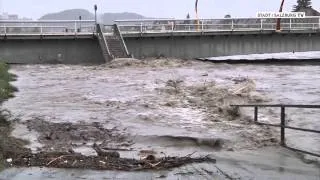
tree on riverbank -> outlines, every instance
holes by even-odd
[[[311,0],[297,0],[297,5],[294,5],[293,8],[293,12],[298,12],[301,8],[305,9],[308,8],[312,8],[311,4],[312,4]]]

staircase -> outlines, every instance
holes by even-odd
[[[107,62],[113,59],[118,58],[127,58],[131,57],[128,52],[127,48],[120,31],[117,25],[116,24],[112,26],[113,32],[113,33],[106,35],[105,36],[99,23],[97,26],[97,34],[99,41],[100,46],[105,60]]]
[[[109,48],[111,55],[115,58],[127,58],[128,56],[126,52],[123,47],[121,40],[121,39],[117,38],[119,37],[113,36],[105,36],[107,44]]]
[[[115,58],[129,58],[130,56],[123,38],[119,28],[118,28],[117,24],[114,24],[113,27],[113,36],[108,36],[106,37],[108,46],[109,46],[110,52],[114,57]]]

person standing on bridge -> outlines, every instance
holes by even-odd
[[[190,22],[191,24],[190,19],[190,14],[188,13],[186,17],[187,20],[183,23],[187,26],[185,26],[186,29],[184,30],[189,30],[190,32]]]
[[[175,22],[173,19],[172,21],[168,21],[168,30],[174,31],[175,29]]]

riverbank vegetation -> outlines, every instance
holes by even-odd
[[[13,93],[15,89],[14,87],[10,85],[10,81],[16,79],[13,75],[8,72],[9,68],[9,66],[8,65],[4,63],[0,63],[0,106],[4,101],[13,96]],[[0,165],[0,169],[2,169],[3,168],[4,154],[5,149],[4,146],[6,140],[8,136],[10,127],[10,123],[7,120],[7,113],[3,110],[1,108],[0,113],[0,161],[1,161]]]
[[[10,112],[6,110],[0,108],[0,170],[3,169],[5,161],[6,161],[7,157],[12,156],[14,153],[24,149],[23,146],[26,142],[17,139],[10,136],[12,130],[12,126],[9,120],[10,116]],[[16,80],[16,76],[10,73],[9,72],[9,65],[8,65],[4,63],[0,63],[0,106],[5,101],[10,98],[14,96],[14,92],[18,91],[15,87],[10,84],[10,81],[12,81]]]
[[[10,84],[10,81],[12,81],[16,80],[16,76],[10,73],[9,72],[9,65],[8,65],[4,63],[0,63],[0,103],[1,103],[9,98],[13,97],[13,93],[18,90],[15,87]]]

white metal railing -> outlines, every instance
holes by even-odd
[[[250,18],[226,18],[222,19],[203,19],[199,20],[199,24],[196,19],[149,19],[127,20],[115,20],[122,34],[139,33],[161,33],[184,32],[205,32],[228,31],[253,31],[276,30],[276,25],[277,19],[273,18],[268,19]],[[7,20],[0,20],[0,35],[53,35],[82,34],[95,33],[96,31],[95,20],[43,20],[39,21]],[[281,30],[320,30],[320,16],[308,16],[302,19],[281,19]],[[113,33],[113,27],[107,25],[103,27],[103,32],[107,34],[109,33]]]
[[[194,19],[147,19],[125,20],[117,20],[115,21],[123,34],[140,33],[161,33],[184,32],[205,32],[228,31],[257,31],[272,30],[276,30],[277,18],[226,18],[222,19],[202,19],[198,21]],[[297,19],[293,18],[281,19],[281,30],[320,30],[320,16],[306,16],[308,17]]]
[[[96,31],[95,20],[45,20],[38,21],[8,20],[0,20],[0,35],[56,35],[71,35],[95,33]]]
[[[106,35],[114,35],[114,26],[112,25],[103,25],[102,28],[102,32]]]

